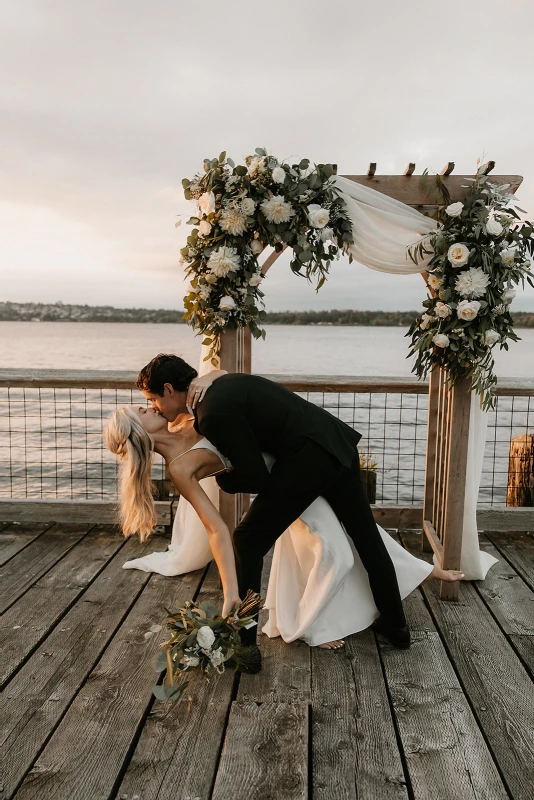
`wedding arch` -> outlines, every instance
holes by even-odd
[[[530,260],[534,250],[531,223],[520,220],[511,199],[522,181],[521,175],[487,177],[496,164],[490,161],[480,167],[475,176],[453,175],[454,163],[450,161],[438,176],[415,176],[415,163],[410,163],[403,175],[376,175],[376,163],[371,163],[366,175],[337,176],[336,164],[320,164],[311,169],[308,159],[291,165],[280,162],[260,147],[238,167],[223,151],[218,159],[204,160],[204,172],[182,182],[186,198],[197,201],[198,212],[187,221],[194,227],[180,256],[191,281],[185,302],[187,321],[204,335],[206,369],[214,362],[230,372],[251,372],[251,338],[264,337],[261,280],[286,248],[292,249],[291,270],[321,287],[333,262],[342,253],[372,269],[397,274],[421,273],[428,289],[423,312],[410,330],[418,377],[430,376],[425,486],[423,512],[423,545],[445,569],[463,569],[471,579],[482,578],[493,561],[478,549],[476,506],[485,443],[486,411],[491,405],[495,380],[491,347],[514,337],[509,308],[516,283],[531,279]],[[229,526],[234,528],[246,508],[247,497],[220,494],[220,508]],[[457,599],[459,583],[442,583],[441,598]],[[274,249],[260,264],[259,258],[269,245]]]

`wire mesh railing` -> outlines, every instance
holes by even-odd
[[[116,496],[117,460],[104,446],[102,434],[106,418],[119,405],[144,405],[146,400],[132,386],[128,374],[99,381],[99,372],[90,372],[90,381],[77,377],[70,387],[63,373],[60,381],[51,370],[39,379],[39,373],[34,373],[31,381],[14,377],[11,370],[9,381],[0,371],[0,498],[115,500]],[[324,408],[362,433],[360,448],[364,465],[376,472],[376,502],[385,505],[421,505],[423,501],[428,404],[427,386],[397,379],[384,379],[373,383],[364,378],[316,378],[272,376],[299,392],[303,397]],[[509,449],[512,438],[534,432],[534,404],[531,390],[523,389],[515,395],[513,387],[502,384],[494,411],[489,412],[485,459],[478,505],[505,506],[509,474]],[[164,480],[164,464],[157,455],[152,473],[155,480]]]

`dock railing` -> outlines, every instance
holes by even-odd
[[[0,519],[21,521],[87,521],[110,523],[116,519],[116,487],[117,459],[105,449],[101,434],[107,417],[116,406],[146,403],[135,387],[135,372],[50,370],[0,370]],[[266,375],[341,418],[363,434],[360,448],[365,466],[376,472],[376,502],[374,509],[377,520],[386,527],[422,528],[428,408],[428,384],[412,378],[339,376]],[[490,412],[486,452],[478,505],[478,522],[480,530],[525,530],[534,528],[534,509],[505,507],[509,477],[509,449],[512,438],[534,432],[534,380],[502,379],[498,383],[496,408]],[[172,495],[157,502],[160,524],[170,526],[177,498]],[[153,478],[163,485],[165,475],[162,461],[156,456]]]

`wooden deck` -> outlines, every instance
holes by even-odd
[[[369,630],[348,639],[345,653],[332,653],[261,638],[265,669],[257,676],[224,675],[219,679],[192,685],[193,701],[169,706],[155,701],[150,693],[155,677],[149,662],[164,634],[144,635],[163,615],[163,605],[175,606],[196,594],[217,598],[217,583],[212,569],[172,579],[121,568],[126,560],[165,546],[168,541],[158,536],[144,546],[105,527],[0,523],[2,682],[4,686],[2,798],[77,800],[209,800],[290,800],[309,797],[315,800],[458,800],[528,799],[534,797],[534,540],[528,533],[486,534],[482,545],[500,558],[485,582],[462,585],[459,604],[439,602],[438,587],[429,582],[405,601],[414,643],[408,652],[378,644]],[[419,535],[401,531],[404,545],[419,553]]]

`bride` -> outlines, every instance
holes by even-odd
[[[301,638],[310,645],[328,649],[338,649],[344,645],[343,637],[368,628],[379,615],[373,599],[366,572],[351,541],[325,499],[319,496],[276,542],[265,605],[270,617],[262,631],[269,637],[281,636],[287,643]],[[156,522],[151,475],[152,453],[157,451],[165,460],[172,480],[179,494],[191,504],[205,527],[211,551],[218,567],[223,589],[223,616],[229,615],[239,600],[231,533],[199,482],[203,479],[232,469],[232,465],[213,445],[194,430],[192,417],[186,417],[177,431],[169,432],[167,420],[155,409],[143,407],[120,407],[111,415],[105,433],[106,446],[121,459],[119,497],[120,519],[125,537],[138,533],[142,541],[149,536]],[[449,581],[462,580],[462,573],[433,566],[411,555],[380,527],[380,532],[395,568],[401,596],[405,597],[428,577]],[[265,453],[266,463],[269,469],[275,460]]]

